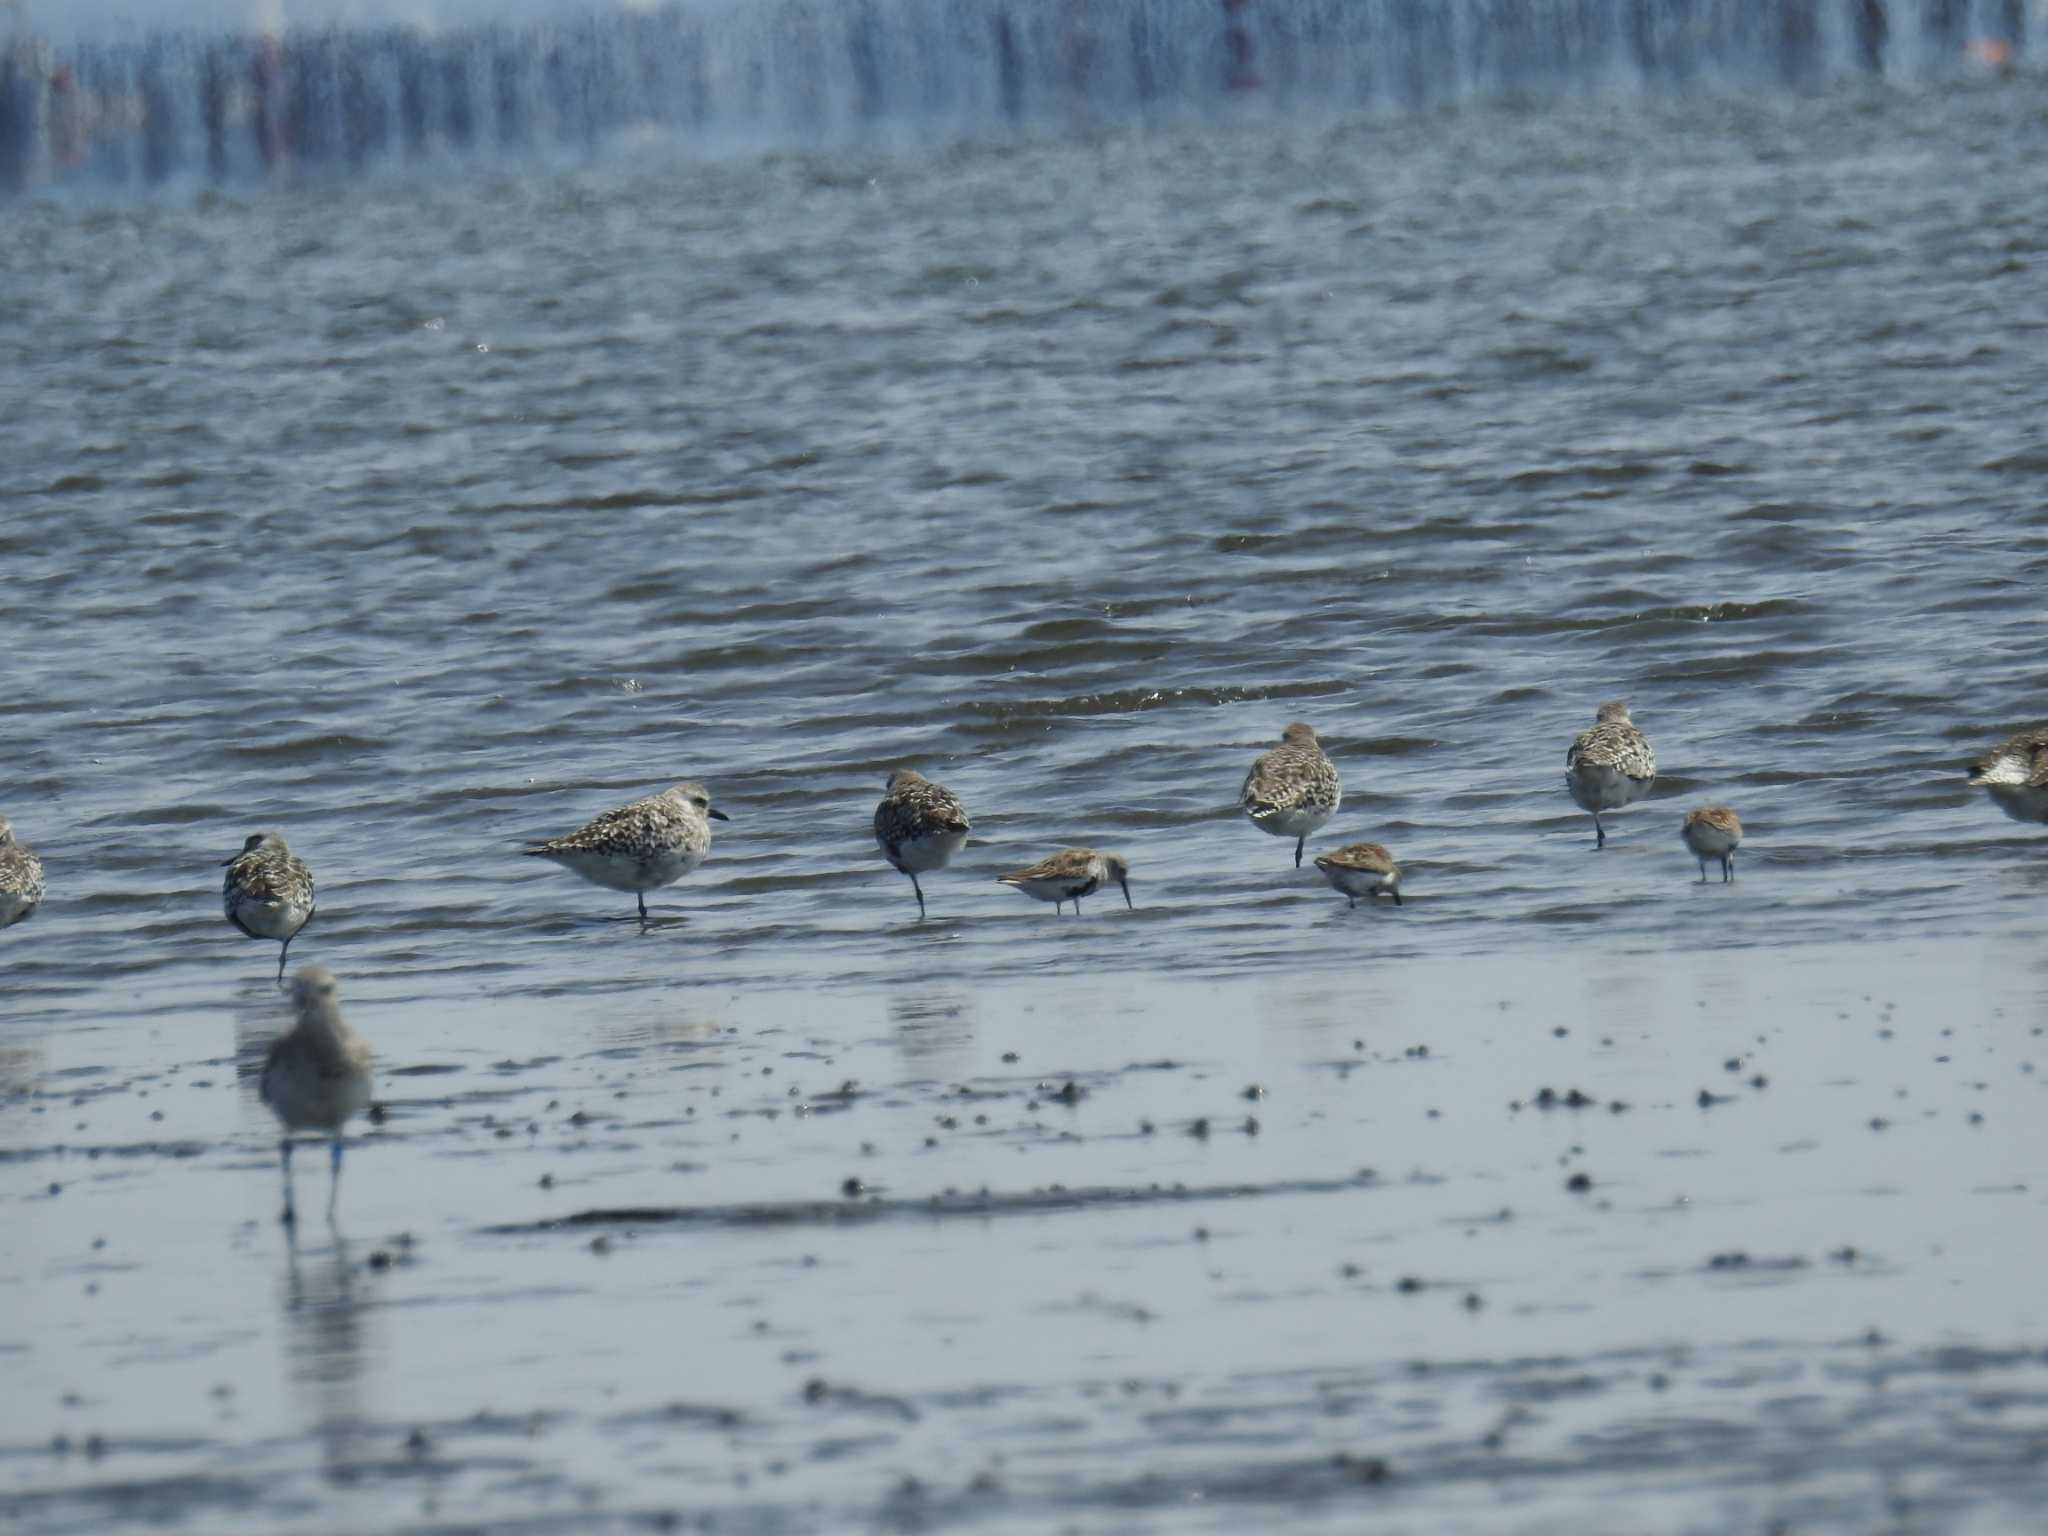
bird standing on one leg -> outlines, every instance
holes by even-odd
[[[289,943],[315,914],[315,882],[309,866],[291,851],[281,833],[263,832],[249,835],[240,853],[224,862],[223,905],[226,918],[248,937],[281,941],[277,981],[282,984]]]
[[[343,1153],[342,1131],[346,1121],[369,1105],[373,1089],[371,1046],[344,1019],[339,1008],[337,979],[325,966],[307,965],[292,977],[291,995],[296,1014],[296,1025],[273,1043],[260,1080],[260,1095],[282,1124],[281,1158],[286,1198],[281,1219],[288,1226],[296,1221],[291,1182],[292,1135],[297,1131],[319,1130],[331,1134],[330,1220],[335,1211]]]
[[[1306,836],[1320,829],[1340,807],[1342,792],[1340,774],[1319,743],[1315,730],[1304,722],[1287,725],[1280,745],[1256,758],[1243,783],[1239,799],[1252,823],[1271,835],[1296,838],[1295,867],[1300,868]]]
[[[672,884],[695,870],[707,855],[713,838],[709,821],[731,819],[713,806],[707,790],[700,783],[686,782],[606,812],[566,836],[542,841],[523,850],[526,855],[546,858],[605,888],[634,893],[640,919],[648,917],[643,893]]]
[[[926,909],[917,874],[945,867],[965,843],[972,826],[960,798],[912,769],[898,769],[890,775],[874,816],[874,832],[879,848],[892,867],[911,877],[922,920]]]
[[[1595,816],[1596,848],[1604,847],[1605,835],[1599,812],[1623,807],[1649,793],[1656,776],[1656,758],[1645,735],[1633,725],[1627,703],[1613,700],[1598,707],[1595,726],[1580,734],[1567,750],[1565,783],[1575,803]]]
[[[1701,884],[1706,882],[1706,861],[1711,858],[1720,862],[1724,884],[1734,880],[1734,853],[1743,840],[1743,829],[1737,814],[1727,807],[1702,807],[1686,814],[1681,825],[1681,838],[1699,862]]]
[[[1066,849],[1028,867],[998,876],[998,881],[1039,900],[1054,900],[1057,913],[1064,902],[1072,901],[1078,916],[1080,899],[1113,882],[1121,886],[1129,908],[1134,909],[1128,885],[1129,863],[1119,855],[1100,853],[1090,849]]]

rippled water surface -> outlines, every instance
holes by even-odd
[[[581,165],[116,200],[59,194],[0,208],[2,810],[49,868],[43,911],[0,937],[0,1200],[6,1207],[0,1502],[24,1527],[88,1531],[176,1516],[214,1530],[717,1521],[747,1529],[1239,1530],[1382,1517],[1397,1530],[1686,1530],[2002,1531],[2038,1500],[2047,1421],[2038,1272],[2040,839],[1964,787],[1962,761],[2042,708],[2048,476],[2048,118],[2029,76],[1336,118],[1257,112],[1179,128],[1059,131],[973,145],[696,160],[654,143]],[[219,864],[256,828],[281,828],[318,874],[321,908],[292,955],[333,965],[380,1056],[389,1121],[350,1156],[340,1229],[277,1232],[271,1132],[236,1080],[277,1022],[271,955],[220,920]],[[1232,805],[1248,761],[1296,717],[1318,726],[1347,782],[1326,846],[1371,836],[1403,858],[1406,907],[1352,912]],[[703,779],[730,817],[702,870],[654,899],[654,917],[517,849],[681,777]],[[1664,774],[1598,853],[1560,782],[1565,744],[1613,696],[1630,698]],[[907,762],[961,793],[977,837],[916,905],[868,833],[884,775]],[[1072,842],[1124,851],[1137,901],[1059,919],[991,877]],[[1735,885],[1697,885],[1677,816],[1706,799],[1735,805],[1750,831]],[[1599,1107],[1538,1111],[1542,1086]]]

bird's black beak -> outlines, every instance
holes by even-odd
[[[1126,897],[1127,904],[1127,908],[1134,910],[1134,906],[1129,889],[1128,882],[1120,880],[1119,883]]]
[[[709,808],[706,813],[710,818],[717,819],[721,821],[729,821],[730,817],[722,810],[715,808]]]
[[[222,861],[220,867],[226,867],[233,864],[240,855],[238,854]]]

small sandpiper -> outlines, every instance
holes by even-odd
[[[945,867],[966,841],[972,825],[959,797],[912,769],[898,769],[890,775],[874,816],[874,833],[882,854],[892,866],[912,879],[922,919],[925,915],[925,903],[916,875]]]
[[[1128,885],[1129,864],[1122,856],[1085,849],[1065,849],[1033,865],[997,877],[998,881],[1039,900],[1054,900],[1057,913],[1065,901],[1072,901],[1078,916],[1080,899],[1113,882],[1122,888],[1128,907],[1134,909]]]
[[[42,863],[35,853],[15,840],[12,826],[4,816],[0,816],[0,930],[25,919],[36,911],[44,896],[46,887]]]
[[[325,966],[305,965],[292,979],[291,996],[296,1014],[296,1025],[272,1044],[261,1076],[260,1095],[282,1124],[281,1159],[286,1194],[281,1220],[288,1226],[296,1221],[291,1178],[293,1133],[318,1130],[331,1136],[331,1181],[328,1217],[334,1216],[343,1156],[342,1130],[348,1120],[369,1105],[373,1090],[371,1046],[342,1018],[335,976]]]
[[[725,812],[713,807],[708,791],[699,783],[685,782],[601,814],[573,833],[534,844],[522,851],[527,855],[547,858],[604,888],[635,893],[640,919],[648,917],[643,893],[672,884],[695,870],[707,855],[712,839],[710,820],[729,821]]]
[[[1331,887],[1347,896],[1348,906],[1355,907],[1357,898],[1364,897],[1369,900],[1381,894],[1390,895],[1397,906],[1402,904],[1399,888],[1401,873],[1387,847],[1371,842],[1359,842],[1316,857],[1313,862]]]
[[[223,905],[226,918],[246,936],[281,941],[278,980],[282,985],[286,954],[292,938],[309,922],[315,911],[315,885],[310,867],[291,851],[281,833],[263,832],[249,835],[241,852],[224,862]]]
[[[1574,802],[1594,815],[1597,847],[1604,846],[1605,835],[1599,812],[1620,808],[1646,795],[1654,783],[1656,772],[1655,754],[1643,733],[1633,725],[1627,703],[1613,700],[1598,707],[1595,726],[1577,736],[1567,752],[1565,782]]]
[[[1682,821],[1681,839],[1699,862],[1701,884],[1706,882],[1706,861],[1711,858],[1720,862],[1724,884],[1734,879],[1734,853],[1743,840],[1743,830],[1738,815],[1731,809],[1719,806],[1698,808],[1687,813]]]
[[[1322,748],[1312,726],[1296,721],[1284,729],[1280,746],[1256,758],[1244,781],[1239,800],[1253,823],[1268,834],[1296,838],[1295,867],[1301,865],[1306,836],[1322,828],[1341,804],[1341,781],[1337,769]]]
[[[2033,823],[2048,822],[2048,727],[2037,727],[2016,733],[1986,755],[1969,764],[1969,786],[1984,788],[2003,812],[2012,819]]]

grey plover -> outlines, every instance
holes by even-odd
[[[672,884],[695,870],[707,855],[712,839],[710,820],[730,820],[726,813],[714,807],[707,790],[699,783],[685,782],[601,814],[573,833],[534,844],[524,850],[527,855],[548,858],[599,886],[635,894],[640,918],[648,917],[643,893]]]
[[[1346,895],[1349,906],[1355,906],[1358,897],[1371,899],[1381,894],[1390,895],[1397,906],[1402,904],[1399,888],[1401,872],[1389,851],[1382,845],[1370,842],[1359,842],[1316,857],[1313,862],[1332,888]]]
[[[1312,726],[1298,721],[1285,727],[1280,745],[1256,758],[1244,781],[1239,800],[1253,823],[1268,834],[1296,838],[1295,867],[1301,866],[1305,837],[1323,827],[1341,804],[1341,781],[1337,769],[1322,748]]]
[[[912,769],[898,769],[886,780],[886,792],[874,814],[874,833],[880,850],[891,866],[911,878],[922,918],[926,909],[917,874],[943,868],[965,843],[972,826],[959,797]]]
[[[295,1026],[271,1045],[260,1080],[260,1096],[282,1125],[281,1154],[285,1191],[282,1221],[290,1225],[296,1218],[291,1179],[293,1134],[306,1131],[326,1132],[331,1138],[331,1180],[328,1216],[334,1215],[343,1158],[343,1129],[347,1121],[370,1104],[373,1088],[371,1046],[345,1020],[340,1010],[336,978],[325,966],[305,965],[292,977],[291,996],[296,1016]]]
[[[289,943],[313,916],[316,901],[314,878],[307,864],[291,851],[281,833],[263,832],[249,835],[241,852],[224,862],[223,905],[226,918],[246,936],[281,941],[278,978],[281,985]]]
[[[1113,882],[1122,888],[1128,906],[1134,909],[1128,885],[1129,863],[1122,856],[1085,849],[1064,849],[1031,866],[998,876],[998,881],[1038,900],[1054,900],[1057,913],[1065,901],[1072,901],[1078,916],[1080,899]]]
[[[1681,838],[1699,863],[1701,883],[1706,881],[1706,861],[1711,858],[1720,862],[1724,884],[1734,879],[1734,853],[1743,840],[1743,829],[1737,813],[1726,807],[1702,807],[1686,813],[1682,823]]]
[[[2013,819],[2032,823],[2048,822],[2048,727],[2036,727],[2017,733],[1969,765],[1969,786],[1983,788],[2004,813]]]
[[[1656,772],[1655,755],[1645,735],[1632,724],[1628,704],[1614,700],[1598,707],[1595,725],[1575,738],[1566,755],[1566,785],[1575,803],[1595,816],[1596,847],[1604,846],[1605,835],[1599,812],[1621,808],[1646,795],[1654,783]]]
[[[36,853],[16,842],[11,823],[0,815],[0,930],[25,919],[35,912],[43,898],[46,888],[43,866]]]

